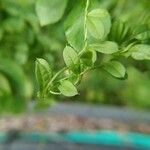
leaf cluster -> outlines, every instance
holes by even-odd
[[[83,7],[80,5],[73,9],[67,17],[65,23],[65,33],[67,42],[65,47],[63,51],[63,56],[64,62],[66,66],[59,71],[54,75],[50,65],[45,60],[41,58],[36,60],[36,74],[37,80],[39,84],[39,98],[44,99],[48,97],[50,93],[55,94],[62,94],[66,96],[74,96],[78,94],[76,87],[80,82],[84,74],[88,71],[95,69],[102,69],[109,73],[113,76],[120,79],[124,79],[127,77],[127,73],[125,67],[119,60],[120,57],[131,57],[136,60],[150,60],[149,31],[149,22],[146,22],[146,24],[141,24],[133,28],[133,26],[126,21],[122,20],[118,18],[113,19],[110,14],[106,9],[102,8],[91,8],[91,0],[86,0]],[[51,6],[57,5],[58,2],[62,2],[62,0],[56,0],[55,2],[47,1],[43,1],[39,0],[36,9],[41,25],[45,25],[50,24],[60,19],[63,14],[61,10],[64,10],[64,6],[67,2],[66,0],[59,10],[56,18],[48,15],[55,13],[55,10],[51,9]],[[108,59],[98,60],[100,55],[104,57],[107,56]],[[45,5],[50,6],[46,8],[44,13],[43,9]],[[79,9],[78,13],[77,15],[75,11]],[[40,16],[47,16],[41,18]]]

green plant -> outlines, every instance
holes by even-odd
[[[37,58],[36,63],[35,71],[39,87],[38,97],[43,100],[48,98],[50,94],[62,94],[66,96],[74,96],[78,94],[78,92],[75,85],[79,84],[81,80],[83,75],[89,71],[95,69],[100,69],[104,70],[109,73],[113,76],[120,79],[125,79],[127,75],[125,67],[121,64],[121,58],[124,57],[126,58],[131,57],[136,60],[150,60],[150,52],[149,39],[150,23],[146,15],[142,22],[134,23],[130,23],[130,18],[134,18],[136,16],[127,14],[119,17],[117,15],[119,13],[114,11],[114,13],[118,17],[112,19],[109,13],[106,9],[102,8],[95,8],[95,5],[88,0],[86,2],[84,1],[78,2],[66,18],[64,24],[66,39],[67,41],[66,46],[63,51],[63,58],[66,66],[54,74],[52,69],[48,62],[41,58]],[[58,3],[62,4],[62,0],[38,0],[37,2],[36,9],[41,25],[45,25],[57,22],[63,16],[65,8],[67,4],[67,0],[63,1],[63,5],[60,5],[59,12],[54,9]]]
[[[35,80],[34,71],[34,62],[36,58],[44,58],[48,63],[52,71],[52,77],[64,65],[62,57],[62,50],[66,45],[72,48],[79,55],[81,49],[85,43],[84,40],[84,17],[86,0],[25,0],[0,0],[0,70],[0,112],[18,112],[26,110],[28,102],[31,100],[36,100],[35,92],[38,86]],[[133,101],[133,106],[137,106],[137,101],[139,101],[138,105],[142,104],[145,108],[148,103],[146,100],[139,100],[139,96],[134,96],[129,92],[123,88],[124,82],[127,90],[134,80],[133,78],[124,81],[120,81],[112,78],[103,71],[103,67],[93,71],[91,71],[84,76],[82,75],[83,71],[87,69],[92,70],[94,58],[97,52],[97,59],[94,65],[98,66],[111,60],[119,61],[126,66],[133,66],[144,72],[142,78],[143,79],[140,84],[135,81],[138,85],[134,84],[134,92],[139,89],[139,87],[144,85],[148,88],[145,83],[145,79],[148,83],[149,79],[146,75],[150,69],[150,65],[149,61],[135,61],[129,58],[127,62],[122,55],[130,56],[130,53],[124,53],[118,56],[114,53],[110,54],[99,53],[105,49],[95,49],[100,44],[107,47],[112,43],[114,43],[112,47],[114,51],[118,44],[119,51],[128,46],[132,46],[131,43],[149,45],[150,43],[150,36],[149,32],[150,28],[149,15],[150,15],[149,11],[150,1],[148,0],[99,0],[91,0],[88,10],[89,13],[94,9],[101,9],[108,10],[109,14],[111,14],[111,26],[110,31],[104,39],[100,40],[93,37],[89,31],[87,35],[88,39],[88,46],[94,43],[94,49],[90,48],[90,52],[82,54],[79,58],[79,63],[74,68],[70,78],[68,76],[67,69],[54,80],[53,85],[55,85],[51,91],[52,95],[47,91],[45,101],[36,101],[40,107],[51,104],[55,101],[63,101],[67,99],[66,97],[58,96],[53,94],[60,94],[57,84],[59,84],[58,80],[65,77],[74,82],[77,77],[79,81],[77,85],[81,95],[68,99],[71,100],[82,101],[86,102],[87,101],[109,104],[130,105],[127,101]],[[93,30],[92,35],[97,36],[97,34]],[[82,84],[78,85],[81,80]],[[91,62],[91,54],[93,58]],[[126,102],[122,102],[125,98]],[[102,29],[99,27],[98,31]],[[83,76],[82,80],[79,79]],[[122,91],[127,91],[123,93]]]

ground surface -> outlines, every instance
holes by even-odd
[[[78,130],[83,129],[87,130],[108,129],[113,129],[121,131],[136,131],[144,133],[150,133],[150,112],[146,111],[136,110],[124,108],[110,107],[103,107],[86,105],[74,104],[57,104],[49,109],[41,111],[37,113],[30,113],[30,112],[23,115],[17,116],[6,116],[0,117],[0,131],[7,131],[11,130],[34,131],[48,132],[51,131],[56,132],[63,131]]]

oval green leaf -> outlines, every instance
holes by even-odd
[[[73,71],[77,71],[79,68],[79,58],[77,52],[72,48],[68,46],[66,46],[63,52],[63,56],[65,63],[69,69],[71,69]]]
[[[76,88],[73,84],[71,84],[73,83],[68,80],[65,80],[61,81],[59,86],[58,87],[58,88],[63,95],[66,96],[70,97],[74,96],[78,94],[78,92]]]
[[[87,18],[87,27],[88,31],[93,37],[97,39],[101,39],[105,38],[110,31],[111,25],[111,21],[110,16],[107,10],[103,9],[96,9],[92,10],[92,11],[88,13]]]
[[[117,78],[124,78],[126,74],[126,69],[125,68],[120,62],[116,61],[110,61],[106,63],[103,67],[103,69],[113,76]]]
[[[35,71],[36,77],[39,87],[40,94],[42,93],[46,85],[51,78],[52,76],[52,72],[50,67],[49,66],[48,62],[45,60],[41,58],[38,58],[36,61],[35,67]]]

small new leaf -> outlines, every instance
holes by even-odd
[[[108,14],[107,10],[103,9],[96,9],[92,10],[92,11],[88,13],[87,20],[87,28],[89,32],[93,37],[97,39],[101,39],[105,38],[110,31],[111,25],[111,21],[109,13]]]
[[[120,62],[116,61],[110,61],[106,63],[103,67],[103,69],[109,73],[113,76],[117,78],[124,78],[126,74],[126,69],[125,68]]]
[[[130,49],[132,58],[136,59],[137,60],[150,60],[150,46],[145,44],[138,44],[134,46]]]
[[[58,87],[58,88],[63,95],[66,96],[70,97],[74,96],[78,94],[78,92],[76,88],[73,84],[71,84],[73,83],[68,80],[65,80],[61,81],[59,86]]]
[[[95,44],[91,44],[90,47],[91,49],[105,54],[112,54],[118,51],[118,45],[114,42],[109,41],[105,41],[105,42]]]
[[[50,67],[49,66],[48,62],[45,60],[41,58],[38,58],[36,61],[35,67],[35,71],[36,77],[39,87],[39,94],[41,95],[47,83],[51,78],[52,76],[52,72]]]

